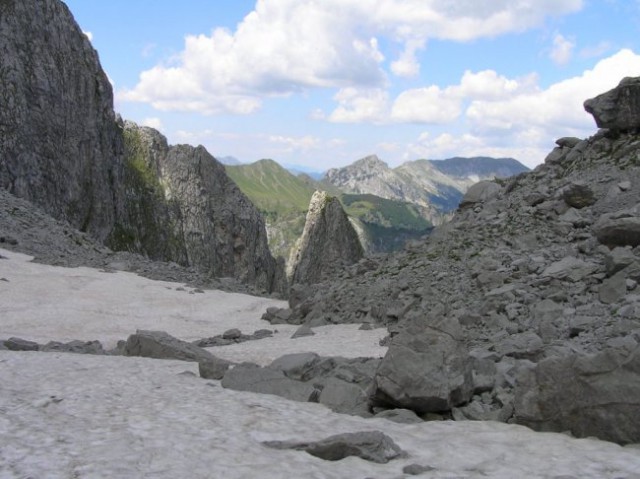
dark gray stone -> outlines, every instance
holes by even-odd
[[[375,418],[383,418],[395,422],[403,424],[415,424],[424,422],[415,412],[407,409],[402,409],[390,409],[381,411],[375,414]]]
[[[291,337],[291,339],[294,339],[302,337],[313,336],[315,335],[315,332],[310,327],[306,325],[302,325],[297,329]]]
[[[619,131],[628,131],[640,128],[640,77],[627,77],[622,79],[618,86],[611,90],[595,97],[584,102],[584,107],[587,112],[592,114],[598,127]]]
[[[594,234],[601,243],[610,247],[621,246],[630,246],[634,247],[640,245],[640,205],[636,205],[635,207],[611,213],[603,214],[596,222],[593,227]]]
[[[285,376],[283,372],[269,368],[262,368],[255,365],[247,364],[240,364],[227,371],[222,380],[222,386],[229,389],[275,395],[288,399],[303,402],[309,401],[315,390],[313,385],[291,379]]]
[[[223,339],[234,340],[239,339],[242,335],[242,334],[240,330],[236,328],[235,328],[228,330],[223,333],[222,336]]]
[[[578,209],[581,209],[593,205],[596,201],[594,193],[590,186],[579,182],[575,182],[562,189],[562,197],[568,206]]]
[[[460,203],[460,208],[464,208],[487,201],[497,196],[502,190],[501,186],[492,181],[480,181],[469,188],[463,197]]]
[[[570,431],[576,437],[593,436],[622,444],[640,442],[640,346],[635,348],[630,354],[626,349],[610,349],[594,354],[574,354],[564,357],[554,357],[545,359],[521,378],[516,390],[515,421],[538,430]]]
[[[65,352],[83,354],[89,354],[102,355],[107,353],[99,341],[86,341],[75,340],[67,343],[55,342],[50,342],[40,348],[41,351],[46,352]]]
[[[375,377],[376,392],[375,399],[382,403],[413,410],[419,413],[446,411],[470,399],[473,391],[473,383],[471,363],[467,350],[462,342],[451,334],[412,320],[401,333],[393,338],[388,351],[381,363]]]
[[[233,364],[229,361],[215,357],[208,359],[203,359],[199,361],[199,372],[201,378],[208,379],[219,380],[223,378],[225,374]]]
[[[173,359],[197,362],[214,359],[213,355],[207,351],[190,343],[180,340],[163,331],[153,331],[139,330],[134,334],[128,337],[124,350],[124,356],[139,356],[160,359]]]
[[[324,440],[312,442],[292,441],[268,441],[261,444],[276,449],[290,449],[304,451],[314,456],[325,460],[336,461],[352,456],[359,457],[368,461],[383,464],[397,458],[405,457],[406,453],[401,450],[390,437],[378,431],[366,431],[362,432],[346,433],[328,437]]]
[[[20,338],[12,337],[4,341],[4,344],[8,350],[17,351],[38,351],[39,347],[38,343]]]

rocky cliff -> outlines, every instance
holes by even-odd
[[[284,266],[276,262],[268,248],[264,220],[250,201],[227,176],[223,166],[202,147],[193,147],[186,145],[169,146],[165,137],[152,128],[138,126],[132,122],[126,122],[124,127],[127,201],[126,206],[127,217],[123,223],[117,225],[114,241],[120,248],[143,252],[158,259],[175,261],[181,264],[198,266],[217,277],[231,277],[270,292],[285,291]]]
[[[37,204],[56,217],[68,220],[73,226],[102,240],[106,239],[122,210],[123,142],[114,114],[112,88],[87,37],[81,31],[66,6],[58,0],[1,0],[0,5],[0,155],[0,187]]]
[[[341,269],[356,262],[362,258],[363,250],[356,232],[351,224],[338,199],[322,191],[316,191],[310,202],[303,233],[292,252],[289,268],[292,283],[312,284],[334,274]]]
[[[60,0],[0,0],[0,188],[39,205],[50,214],[115,249],[145,254],[152,258],[194,267],[217,277],[231,277],[267,292],[285,290],[283,265],[278,265],[268,250],[264,221],[250,202],[227,176],[222,166],[202,147],[168,146],[165,138],[157,132],[118,120],[113,110],[113,96],[111,86],[100,65],[97,54],[65,5]]]
[[[386,257],[364,259],[329,282],[318,284],[291,300],[292,310],[280,315],[297,324],[315,325],[348,322],[380,323],[389,327],[389,350],[376,372],[372,408],[409,408],[422,415],[437,415],[457,419],[499,420],[524,424],[539,430],[570,431],[578,437],[593,436],[622,443],[640,442],[640,152],[637,109],[628,107],[640,102],[640,80],[627,79],[616,89],[585,104],[604,129],[587,139],[561,138],[542,166],[501,183],[484,182],[470,190],[451,223],[436,229],[427,242],[411,244],[404,252]]]

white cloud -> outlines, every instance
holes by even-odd
[[[381,123],[387,120],[389,107],[389,101],[387,92],[381,89],[369,89],[361,90],[354,88],[344,88],[337,93],[334,98],[339,105],[330,115],[328,119],[333,122],[340,123],[353,123],[364,122]]]
[[[588,46],[580,50],[579,55],[583,58],[596,58],[602,56],[613,48],[612,42],[608,41],[602,41],[595,45]]]
[[[82,33],[92,42],[93,40],[93,35],[91,31],[83,31]]]
[[[272,135],[268,137],[268,141],[275,144],[284,145],[284,152],[301,151],[307,151],[317,149],[321,147],[322,141],[318,138],[308,135],[300,137],[292,137]]]
[[[402,46],[402,53],[389,64],[394,75],[406,77],[415,76],[419,71],[416,53],[430,38],[463,41],[521,31],[541,24],[545,17],[570,13],[581,9],[583,0],[494,0],[486,3],[473,0],[444,1],[438,0],[346,0],[258,0],[254,10],[240,23],[234,32],[219,27],[208,34],[186,36],[184,50],[172,61],[158,65],[142,73],[138,83],[133,89],[119,93],[119,100],[150,103],[159,110],[196,111],[207,115],[225,112],[248,115],[261,107],[263,97],[292,94],[309,88],[368,89],[385,88],[388,79],[377,37],[386,38]],[[349,111],[342,106],[336,116],[350,117]]]
[[[553,41],[553,45],[549,56],[553,62],[559,65],[564,65],[568,63],[571,59],[575,46],[575,42],[570,40],[566,38],[560,34],[555,34]]]
[[[431,104],[444,104],[457,96],[470,103],[463,114],[470,126],[470,132],[456,136],[446,133],[433,137],[429,134],[424,134],[413,144],[409,146],[407,155],[415,157],[440,158],[453,155],[472,156],[482,155],[495,156],[513,156],[531,167],[541,163],[552,147],[555,139],[562,136],[586,137],[594,133],[595,125],[591,116],[584,111],[582,102],[616,86],[624,76],[640,76],[640,56],[629,50],[623,50],[597,63],[593,69],[585,71],[580,75],[554,84],[545,89],[540,87],[534,75],[520,79],[509,79],[501,77],[490,71],[475,73],[466,72],[459,84],[442,89],[432,88],[432,93],[436,97]]]
[[[585,135],[594,129],[593,119],[583,109],[584,100],[615,87],[624,76],[640,76],[640,56],[629,50],[623,50],[597,63],[593,69],[585,71],[582,75],[568,79],[552,85],[546,89],[536,88],[514,93],[496,101],[478,100],[472,102],[465,113],[474,126],[476,131],[500,131],[504,134],[530,130],[534,128],[539,128],[557,136],[565,134]]]
[[[408,90],[400,94],[395,101],[391,113],[391,119],[396,122],[440,124],[452,122],[460,116],[461,112],[461,97],[454,87],[443,90],[436,86],[430,86],[425,88]]]
[[[151,118],[146,118],[141,121],[141,125],[146,126],[153,128],[157,130],[161,130],[163,129],[163,125],[162,120],[156,117],[149,117]]]

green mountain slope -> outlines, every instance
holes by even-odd
[[[294,175],[273,160],[264,159],[248,165],[225,165],[226,172],[241,189],[261,211],[272,214],[281,214],[293,211],[306,211],[312,195],[315,190],[315,186]]]
[[[244,165],[225,165],[226,172],[261,212],[266,220],[269,245],[274,256],[281,256],[288,260],[290,250],[303,231],[307,209],[311,198],[315,190],[320,189],[338,197],[343,204],[347,213],[354,221],[366,250],[375,252],[390,251],[401,248],[406,240],[423,236],[431,230],[431,224],[425,219],[426,213],[424,207],[403,201],[386,199],[370,194],[344,194],[335,186],[321,184],[307,175],[301,174],[296,176],[272,160],[261,160],[252,164]]]

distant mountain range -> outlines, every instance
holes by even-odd
[[[226,172],[263,214],[266,221],[270,247],[274,256],[288,257],[290,249],[303,230],[306,212],[314,191],[322,189],[339,198],[358,232],[366,250],[371,252],[392,251],[402,247],[406,240],[423,236],[429,233],[434,224],[444,221],[458,205],[466,189],[472,184],[483,179],[503,178],[529,170],[525,166],[511,158],[454,158],[443,160],[416,160],[392,169],[376,156],[369,156],[343,168],[329,170],[319,181],[305,173],[294,174],[273,160],[266,159],[250,164],[225,165]]]
[[[372,155],[364,158],[346,167],[328,170],[322,180],[322,184],[332,186],[346,193],[361,194],[373,194],[387,199],[404,201],[422,206],[427,209],[426,218],[435,224],[442,222],[458,205],[464,193],[470,185],[484,179],[503,178],[525,172],[528,168],[513,158],[495,158],[485,157],[463,158],[458,157],[444,160],[419,160],[407,162],[395,168],[391,168],[376,156]]]

